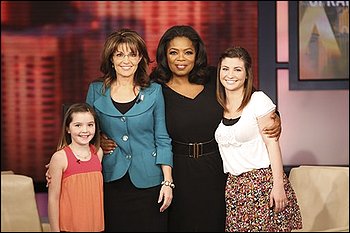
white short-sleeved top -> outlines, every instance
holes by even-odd
[[[276,106],[268,96],[263,91],[255,91],[252,95],[251,99],[248,104],[243,110],[240,118],[236,124],[229,126],[224,125],[222,120],[215,132],[215,138],[219,146],[220,153],[223,161],[224,171],[226,173],[228,172],[234,175],[238,175],[254,169],[265,168],[269,166],[270,162],[266,146],[259,131],[257,119],[275,110]]]

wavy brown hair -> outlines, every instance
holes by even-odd
[[[134,78],[134,85],[142,88],[150,86],[150,79],[148,74],[148,70],[150,62],[151,62],[144,39],[135,31],[130,29],[121,29],[117,31],[110,34],[106,39],[103,50],[101,56],[102,61],[100,67],[100,71],[104,74],[102,78],[103,82],[103,88],[102,93],[104,93],[106,89],[111,86],[112,81],[116,79],[116,75],[115,70],[113,67],[112,59],[113,55],[117,49],[119,45],[126,44],[131,49],[132,53],[139,54],[141,58],[141,60],[136,71]]]

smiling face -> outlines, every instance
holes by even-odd
[[[116,72],[117,77],[133,77],[138,67],[139,62],[140,62],[142,57],[139,55],[137,51],[133,52],[132,50],[127,44],[123,43],[118,46],[112,57],[112,62],[114,66],[114,68]]]
[[[168,65],[173,74],[173,77],[188,77],[195,64],[196,52],[191,40],[185,37],[175,37],[174,39],[170,41],[168,46],[167,49],[167,57]]]
[[[227,57],[222,60],[221,64],[220,73],[220,81],[221,83],[224,87],[226,91],[234,91],[239,90],[244,88],[244,84],[247,76],[243,60],[237,57],[233,58],[232,58]]]
[[[96,131],[96,127],[95,122],[93,115],[89,112],[74,112],[76,113],[72,113],[72,120],[67,128],[67,132],[71,135],[72,142],[74,142],[80,145],[87,145],[92,140],[94,136]]]

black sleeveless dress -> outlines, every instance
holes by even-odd
[[[226,176],[223,172],[223,167],[221,157],[217,148],[213,153],[207,154],[198,158],[193,158],[178,154],[173,149],[174,157],[173,179],[176,186],[173,192],[173,201],[169,209],[169,231],[174,232],[200,232],[211,231],[213,232],[224,231],[225,221],[225,204],[224,195]],[[215,131],[222,118],[222,109],[216,100],[215,91],[215,76],[212,76],[212,80],[204,86],[204,90],[193,99],[181,95],[165,85],[163,87],[163,92],[165,100],[166,112],[166,120],[168,132],[173,141],[186,143],[201,142],[207,142],[213,139]]]

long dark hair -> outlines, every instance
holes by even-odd
[[[97,150],[100,146],[100,129],[98,117],[95,111],[89,104],[85,103],[75,103],[70,106],[66,112],[65,112],[60,136],[57,147],[57,151],[68,145],[72,142],[71,137],[67,130],[69,126],[73,119],[72,116],[73,113],[79,113],[90,112],[92,115],[94,119],[95,123],[95,134],[93,138],[90,142],[90,144],[94,145]]]
[[[231,47],[225,50],[220,57],[219,60],[217,68],[217,88],[216,93],[217,99],[219,103],[224,109],[227,112],[226,101],[225,87],[221,84],[220,79],[220,72],[222,61],[226,58],[237,58],[241,59],[244,63],[244,67],[247,75],[246,80],[244,84],[244,88],[243,99],[241,104],[238,109],[238,111],[243,110],[243,109],[249,102],[251,98],[252,93],[256,90],[255,89],[253,85],[253,79],[252,60],[250,55],[246,49],[242,47],[237,46],[235,47]]]
[[[209,78],[207,63],[207,55],[205,46],[203,41],[199,35],[191,26],[183,25],[178,25],[170,28],[164,33],[160,40],[157,48],[156,57],[157,66],[153,69],[150,75],[150,79],[162,84],[169,82],[172,77],[172,73],[168,65],[167,58],[167,49],[169,45],[170,41],[177,37],[185,37],[192,41],[196,54],[195,63],[193,68],[189,75],[189,82],[199,84],[206,84]]]

